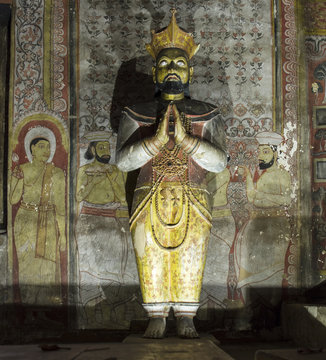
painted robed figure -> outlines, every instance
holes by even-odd
[[[198,308],[207,248],[211,225],[211,214],[209,204],[209,194],[206,183],[206,175],[208,171],[217,173],[224,170],[227,160],[223,125],[215,106],[189,98],[189,84],[194,70],[189,65],[189,61],[199,48],[194,41],[192,35],[181,30],[176,23],[175,10],[172,10],[171,23],[162,31],[152,34],[152,42],[146,45],[148,51],[156,62],[153,72],[153,79],[157,89],[157,96],[154,101],[125,108],[119,127],[117,154],[117,165],[123,171],[131,171],[140,168],[133,200],[130,222],[130,226],[136,257],[144,307],[148,313],[150,321],[144,337],[159,338],[164,336],[167,317],[171,307],[177,320],[178,336],[191,338],[198,336],[193,324],[193,319]]]
[[[63,303],[61,291],[61,275],[60,252],[66,251],[67,245],[65,220],[66,216],[65,191],[65,172],[52,163],[56,148],[56,139],[54,134],[48,127],[38,126],[30,129],[24,138],[25,152],[29,162],[16,166],[12,172],[10,199],[11,205],[20,204],[14,222],[14,240],[18,263],[20,298],[22,304],[27,305],[57,306]]]

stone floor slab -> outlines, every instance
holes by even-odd
[[[71,344],[57,345],[60,347],[69,349],[61,349],[54,351],[42,351],[38,345],[6,345],[0,346],[0,360],[4,359],[9,360],[13,359],[18,360],[100,360],[197,360],[232,360],[232,358],[210,340],[206,339],[183,340],[176,338],[168,338],[160,340],[143,339],[139,336],[123,343],[80,344]]]
[[[141,344],[149,342],[154,343],[164,344],[169,343],[167,344],[183,343],[191,341],[196,341],[196,343],[204,343],[211,342],[217,346],[221,345],[220,344],[219,340],[214,337],[215,336],[209,334],[201,333],[200,338],[196,339],[180,339],[179,337],[175,336],[169,336],[162,339],[147,339],[142,336],[143,335],[136,334],[132,334],[126,337],[123,341],[123,343],[130,344]]]

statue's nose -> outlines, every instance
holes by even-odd
[[[173,61],[171,61],[168,67],[170,69],[175,69],[175,62]]]

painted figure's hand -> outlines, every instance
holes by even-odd
[[[178,110],[175,104],[172,107],[172,109],[175,121],[175,140],[176,144],[181,144],[184,140],[187,135],[185,130],[182,124],[180,115]]]
[[[17,166],[16,166],[12,173],[12,176],[18,179],[22,179],[24,176],[22,171],[19,165]]]
[[[163,118],[159,124],[156,134],[154,138],[155,141],[159,142],[160,146],[164,146],[169,140],[168,127],[169,121],[169,117],[171,109],[170,105],[169,105],[163,117]]]
[[[246,166],[240,165],[238,168],[238,174],[243,177],[246,177],[248,175],[249,171],[249,170]]]

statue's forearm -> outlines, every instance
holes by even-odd
[[[141,167],[149,161],[153,157],[149,153],[145,151],[144,145],[144,141],[142,140],[132,144],[128,145],[117,151],[117,165],[120,170],[125,172],[132,171]]]
[[[222,150],[216,147],[207,141],[193,137],[189,137],[190,139],[189,143],[183,144],[184,149],[200,166],[208,171],[219,173],[226,167],[227,161],[226,153]],[[149,138],[124,147],[117,152],[117,166],[122,171],[132,171],[144,165],[160,151],[160,144],[155,143],[155,138]]]
[[[201,139],[188,135],[187,135],[180,145],[193,159],[196,163],[206,170],[217,173],[223,171],[226,166],[227,162],[227,157],[225,151],[222,150],[205,140]]]

